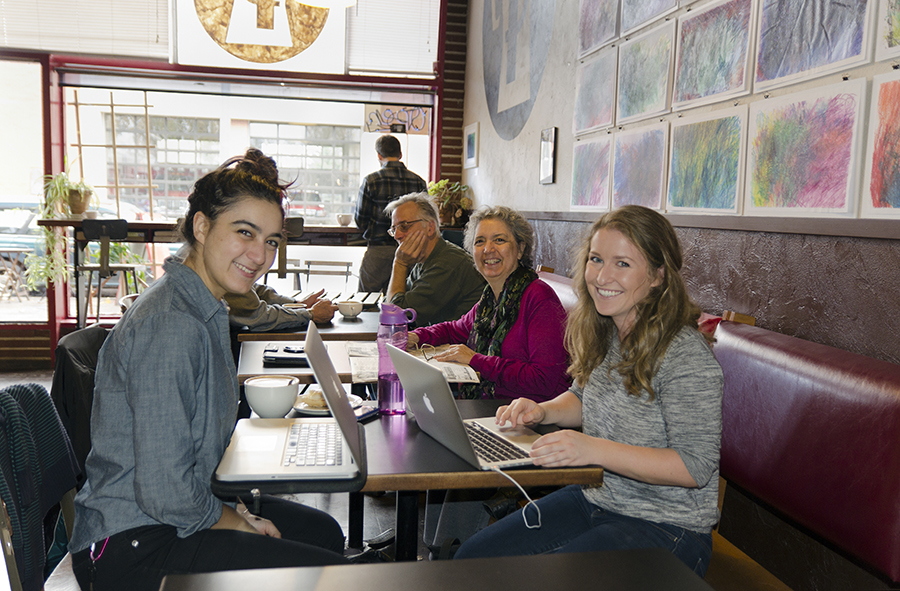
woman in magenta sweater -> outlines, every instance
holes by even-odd
[[[467,314],[458,320],[417,329],[410,334],[409,344],[452,345],[434,358],[440,361],[453,361],[469,365],[481,375],[481,383],[461,385],[460,398],[510,398],[527,397],[539,402],[550,399],[567,390],[571,382],[566,372],[568,360],[563,342],[566,314],[554,290],[540,279],[532,268],[533,230],[521,214],[507,207],[497,206],[478,210],[471,218],[465,229],[465,245],[472,255],[477,269],[486,278],[487,284],[480,300]]]

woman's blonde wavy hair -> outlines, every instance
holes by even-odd
[[[640,396],[642,391],[647,391],[651,400],[655,397],[651,382],[672,339],[685,326],[695,327],[701,311],[690,299],[680,272],[682,265],[682,253],[679,241],[671,224],[662,214],[644,207],[631,205],[619,208],[604,215],[593,224],[575,258],[573,283],[579,302],[568,316],[565,337],[565,342],[572,359],[569,372],[578,386],[584,386],[593,370],[598,367],[605,357],[616,329],[612,318],[598,314],[585,279],[585,272],[592,238],[600,229],[607,228],[619,231],[633,243],[647,260],[654,279],[658,270],[662,269],[662,282],[651,289],[648,295],[636,305],[637,316],[634,325],[621,343],[622,361],[611,368],[623,376],[626,391],[631,395]]]

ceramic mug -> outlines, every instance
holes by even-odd
[[[340,313],[346,318],[354,318],[361,313],[363,306],[361,302],[350,300],[346,300],[337,302]]]
[[[245,396],[250,407],[260,418],[283,418],[293,407],[299,392],[299,378],[292,376],[268,375],[249,377],[244,383]]]

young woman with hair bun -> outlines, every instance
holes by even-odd
[[[158,589],[165,574],[344,563],[342,528],[326,513],[273,497],[263,497],[259,516],[251,515],[241,503],[223,502],[209,489],[211,477],[229,441],[235,423],[239,394],[235,367],[230,348],[228,310],[222,300],[226,293],[245,293],[272,264],[283,235],[285,185],[279,182],[275,161],[252,148],[242,157],[235,157],[197,181],[189,198],[189,208],[181,228],[186,245],[184,258],[171,257],[164,262],[164,274],[136,300],[108,336],[99,354],[91,422],[92,449],[86,459],[86,483],[77,495],[74,532],[70,544],[75,575],[83,590]]]

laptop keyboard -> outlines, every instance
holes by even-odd
[[[499,437],[494,433],[480,424],[471,422],[465,422],[466,430],[477,456],[485,461],[492,462],[525,459],[529,458],[528,454],[520,448]]]
[[[336,423],[308,423],[292,424],[288,438],[283,463],[285,467],[294,466],[298,467],[311,466],[337,466],[342,465],[342,435]]]

